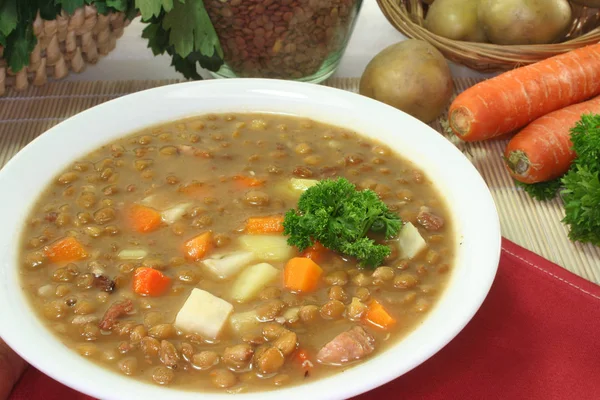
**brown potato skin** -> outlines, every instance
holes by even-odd
[[[450,39],[455,40],[475,42],[486,42],[488,41],[483,28],[478,19],[478,8],[481,0],[437,0],[430,6],[425,19],[425,28],[437,35]]]
[[[483,26],[487,37],[493,44],[508,45],[548,44],[558,41],[566,32],[572,21],[572,11],[568,0],[482,0],[479,9],[479,21]]]
[[[453,83],[450,69],[443,55],[434,47],[426,42],[414,39],[410,39],[390,46],[385,49],[375,56],[367,66],[361,78],[359,89],[359,93],[399,109],[413,116],[426,123],[433,121],[441,114],[447,105],[453,93]]]

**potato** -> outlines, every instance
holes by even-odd
[[[429,9],[425,19],[425,27],[431,32],[444,37],[455,40],[478,42],[488,42],[483,27],[478,20],[478,8],[481,0],[436,0]]]
[[[570,26],[572,19],[572,13],[571,8],[567,0],[481,0],[479,8],[479,19],[484,28],[487,37],[492,43],[506,45],[547,44],[555,42],[563,36]]]
[[[453,81],[447,62],[439,51],[427,42],[414,39],[409,39],[388,47],[375,56],[366,67],[360,82],[359,93],[397,108],[427,123],[432,121],[439,116],[447,105],[453,92]]]

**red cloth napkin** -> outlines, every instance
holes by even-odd
[[[502,253],[498,274],[489,295],[475,317],[455,339],[437,354],[419,367],[390,383],[356,398],[356,400],[400,399],[444,400],[461,399],[527,399],[532,400],[599,399],[600,393],[600,287],[579,277],[507,240],[503,240]],[[10,400],[90,400],[91,398],[71,390],[45,376],[33,368],[29,368],[11,395]]]

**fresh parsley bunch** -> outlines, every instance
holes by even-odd
[[[354,185],[344,178],[340,178],[336,180],[324,180],[306,190],[299,199],[297,210],[293,209],[286,213],[284,221],[284,234],[289,235],[288,244],[295,246],[301,251],[313,245],[315,241],[330,249],[345,255],[357,258],[361,266],[375,267],[383,263],[384,259],[390,254],[390,250],[387,246],[378,244],[366,235],[371,234],[380,234],[387,239],[391,238],[397,235],[402,225],[400,217],[390,211],[385,203],[371,190],[357,191]]]
[[[554,198],[558,192],[564,202],[565,214],[563,222],[570,227],[569,237],[572,241],[587,242],[600,246],[600,115],[583,115],[581,119],[571,131],[571,140],[573,144],[573,148],[577,156],[569,170],[563,177],[547,182],[532,184],[520,184],[530,196],[539,200],[548,200]]]
[[[205,8],[203,0],[0,0],[0,44],[3,48],[3,57],[14,72],[18,72],[29,63],[29,57],[37,42],[33,29],[33,24],[38,12],[43,19],[52,20],[63,11],[70,15],[77,9],[86,5],[94,5],[100,14],[107,14],[111,12],[125,12],[127,19],[132,19],[139,14],[148,25],[143,32],[142,37],[148,39],[148,45],[155,55],[167,53],[172,56],[172,65],[188,79],[202,79],[197,70],[197,64],[212,71],[217,71],[223,63],[223,52],[216,33]]]
[[[565,204],[565,217],[562,221],[570,226],[569,236],[572,241],[589,242],[600,247],[600,115],[584,115],[581,120],[571,131],[571,140],[577,156],[569,171],[562,177],[561,181],[564,188],[560,193]]]
[[[217,71],[223,63],[223,52],[218,37],[206,10],[203,0],[136,0],[135,2],[142,16],[142,20],[149,24],[144,30],[142,36],[148,40],[148,47],[152,49],[154,55],[168,53],[172,58],[172,65],[179,72],[189,79],[202,79],[197,70],[197,64],[212,71]]]

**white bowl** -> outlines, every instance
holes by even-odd
[[[392,348],[344,372],[299,386],[264,392],[237,395],[236,398],[249,400],[340,399],[354,396],[384,384],[414,368],[432,356],[455,337],[471,319],[486,297],[495,276],[499,260],[501,239],[498,216],[491,196],[482,178],[470,162],[448,141],[428,126],[400,111],[365,97],[324,86],[272,80],[233,79],[178,84],[139,92],[102,104],[64,121],[36,139],[11,160],[0,173],[1,200],[0,215],[0,336],[27,361],[49,376],[83,393],[102,399],[169,399],[198,399],[197,393],[161,387],[122,376],[87,360],[66,347],[47,329],[33,312],[21,288],[17,259],[21,232],[27,215],[40,193],[56,175],[74,159],[108,142],[150,125],[208,112],[271,112],[298,115],[349,128],[386,143],[404,157],[414,162],[434,181],[446,200],[454,221],[457,246],[455,264],[450,281],[442,297],[419,327]],[[231,399],[229,394],[205,393],[203,399]]]

